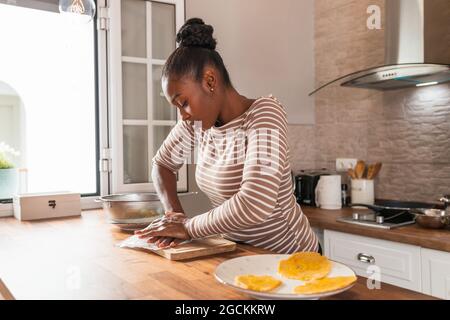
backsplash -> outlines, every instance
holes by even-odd
[[[316,140],[315,125],[289,125],[288,130],[288,135],[291,159],[291,169],[296,173],[303,169],[311,169],[315,168],[316,164],[315,157],[315,138]]]
[[[380,198],[435,202],[440,195],[450,193],[450,84],[436,86],[391,91],[377,91],[334,86],[326,88],[315,96],[315,110],[316,122],[315,126],[289,126],[292,169],[297,172],[301,169],[316,167],[334,168],[336,158],[341,157],[362,159],[370,162],[383,161],[383,167],[376,181],[376,197]],[[315,31],[316,85],[322,84],[339,76],[364,68],[384,64],[384,30],[369,30],[366,26],[367,15],[366,10],[369,5],[378,5],[383,9],[385,0],[315,0],[316,8]]]

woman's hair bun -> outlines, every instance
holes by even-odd
[[[215,50],[217,42],[213,37],[213,33],[214,29],[211,25],[206,25],[202,19],[198,18],[192,18],[187,20],[177,33],[176,40],[179,45],[183,47],[200,47]]]

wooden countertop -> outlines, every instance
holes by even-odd
[[[429,229],[423,228],[416,224],[390,229],[382,229],[351,224],[335,221],[340,217],[351,216],[353,212],[369,212],[368,210],[360,209],[344,208],[340,210],[326,210],[314,207],[306,206],[302,206],[303,211],[309,219],[311,225],[316,228],[333,230],[348,233],[370,237],[398,242],[414,245],[426,248],[450,252],[450,228],[440,229]]]
[[[82,217],[34,222],[20,222],[11,217],[0,219],[0,277],[16,299],[248,299],[248,296],[235,291],[219,283],[214,279],[213,272],[218,264],[230,258],[270,252],[245,245],[239,245],[235,252],[228,253],[180,262],[170,261],[151,253],[118,248],[114,245],[130,235],[122,233],[115,227],[106,223],[106,218],[101,210],[83,211]],[[366,286],[366,279],[361,277],[352,289],[327,299],[433,299],[431,297],[383,283],[380,290],[369,290]]]

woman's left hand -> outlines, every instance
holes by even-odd
[[[172,247],[176,245],[185,240],[189,240],[191,238],[186,229],[183,222],[186,218],[184,214],[181,213],[167,212],[165,216],[159,220],[143,229],[135,232],[140,238],[149,238],[147,242],[157,242],[158,247],[165,247],[167,246]]]

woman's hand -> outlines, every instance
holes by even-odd
[[[148,238],[147,242],[154,243],[161,248],[169,247],[173,247],[186,240],[191,239],[183,223],[186,219],[185,213],[171,212],[166,212],[165,216],[155,221],[148,226],[144,229],[134,232],[141,238]]]

